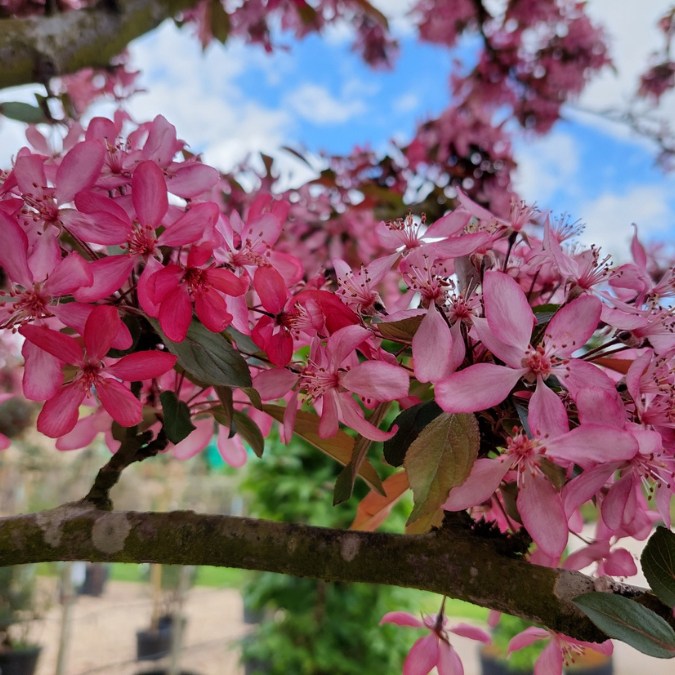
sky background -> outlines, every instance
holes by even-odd
[[[417,123],[448,105],[448,80],[453,58],[447,50],[417,43],[404,17],[411,0],[380,0],[375,3],[391,17],[402,49],[393,71],[372,71],[350,49],[349,27],[335,27],[324,37],[311,36],[300,43],[287,36],[279,40],[288,47],[267,55],[262,49],[235,42],[212,45],[204,52],[188,30],[179,31],[169,22],[131,45],[132,63],[143,71],[142,84],[148,91],[135,97],[126,107],[141,122],[161,113],[176,126],[181,137],[209,163],[227,170],[248,154],[262,150],[280,157],[292,183],[307,178],[307,168],[287,154],[272,152],[284,144],[317,152],[346,153],[355,145],[384,149],[389,138],[409,139]],[[519,165],[515,184],[522,197],[544,209],[586,222],[585,242],[600,244],[604,250],[625,258],[633,223],[637,223],[644,240],[675,241],[675,175],[666,175],[654,165],[655,151],[648,141],[633,136],[626,128],[582,111],[626,107],[650,53],[661,43],[655,23],[669,6],[668,0],[642,0],[638,3],[609,0],[589,0],[590,14],[606,26],[617,72],[608,70],[591,84],[578,104],[565,110],[565,118],[545,137],[521,137],[515,141],[515,156]],[[24,141],[21,125],[2,119],[0,123],[0,159],[5,167]],[[0,100],[30,100],[32,88],[0,91]],[[675,108],[675,96],[664,99],[663,113],[672,118]],[[470,54],[466,46],[459,56]]]

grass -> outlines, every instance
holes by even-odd
[[[238,588],[242,585],[246,573],[242,570],[230,568],[224,568],[208,566],[200,566],[197,571],[195,585],[200,586],[218,588]],[[147,583],[148,579],[147,564],[134,564],[112,563],[110,579],[116,581]],[[45,576],[55,576],[59,573],[57,563],[40,563],[38,567],[38,574]]]

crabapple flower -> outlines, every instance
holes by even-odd
[[[184,341],[191,321],[193,304],[198,318],[206,328],[214,332],[220,332],[229,326],[233,318],[229,312],[223,294],[234,296],[242,295],[247,290],[247,283],[229,270],[208,263],[214,249],[210,243],[191,246],[185,265],[172,263],[152,274],[147,281],[147,289],[150,299],[156,306],[145,303],[144,308],[149,315],[158,317],[162,329],[169,339],[178,342]]]
[[[119,425],[129,427],[139,423],[142,418],[142,403],[121,381],[140,381],[155,378],[171,369],[175,365],[176,357],[169,353],[151,350],[132,353],[110,364],[105,358],[119,329],[120,319],[116,309],[111,306],[97,306],[91,313],[86,322],[83,334],[83,344],[73,337],[42,326],[24,325],[19,332],[32,344],[74,367],[74,373],[71,379],[60,387],[45,403],[37,419],[37,429],[48,437],[57,438],[73,430],[79,418],[79,407],[90,392],[94,392],[103,407]],[[27,379],[43,377],[42,373],[33,371],[26,364]]]
[[[564,635],[536,627],[531,626],[512,638],[507,648],[508,654],[528,646],[537,640],[544,639],[550,639],[549,643],[544,649],[534,665],[534,675],[562,675],[563,665],[571,665],[577,657],[584,653],[587,648],[608,656],[613,653],[613,645],[610,639],[600,643],[593,643],[577,640]]]
[[[479,363],[452,374],[437,384],[436,399],[441,408],[448,412],[473,412],[487,409],[502,402],[521,378],[536,382],[536,393],[540,394],[546,379],[553,374],[573,393],[581,386],[613,387],[610,380],[596,367],[579,359],[572,358],[572,354],[584,345],[597,328],[601,312],[601,303],[597,298],[587,295],[581,296],[559,309],[546,328],[542,341],[536,346],[531,345],[531,335],[536,319],[525,294],[515,280],[502,272],[488,271],[484,279],[484,296],[485,318],[473,318],[474,332],[484,346],[496,357],[507,364]],[[558,409],[562,408],[562,403],[549,398],[550,403]]]
[[[368,439],[382,441],[392,437],[396,431],[383,432],[365,419],[362,409],[353,398],[352,392],[377,402],[390,401],[405,397],[408,393],[409,379],[405,370],[393,364],[374,360],[359,362],[355,351],[371,334],[367,329],[355,324],[339,329],[329,337],[324,347],[317,338],[312,344],[309,363],[302,372],[300,379],[300,388],[310,399],[320,401],[321,409],[321,419],[319,425],[319,435],[324,438],[332,436],[338,431],[338,422],[341,421]]]
[[[462,623],[450,627],[447,620],[442,611],[436,616],[425,616],[420,619],[406,612],[390,612],[384,615],[380,621],[380,625],[387,623],[416,628],[427,628],[431,633],[416,641],[407,656],[403,666],[403,675],[427,675],[436,666],[439,675],[464,675],[463,665],[459,656],[450,641],[448,633],[452,633],[488,644],[490,640],[488,633],[477,627]]]

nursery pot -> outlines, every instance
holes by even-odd
[[[0,675],[33,675],[35,672],[39,655],[41,650],[41,646],[26,646],[28,647],[12,649],[5,651],[0,651]]]
[[[150,628],[148,629],[137,631],[136,635],[137,639],[137,660],[156,660],[169,655],[171,648],[174,626],[174,616],[163,616],[159,620],[157,629]],[[186,621],[185,617],[181,617],[182,625],[184,631]],[[5,674],[0,672],[0,675]]]
[[[100,563],[88,563],[86,567],[85,577],[84,581],[78,590],[79,594],[96,597],[100,597],[103,593],[107,581],[109,576],[109,569],[107,565]]]
[[[564,672],[568,675],[613,675],[613,663],[611,658],[595,652],[591,653],[588,652],[575,663],[568,667],[564,667]],[[533,670],[526,670],[509,668],[505,659],[494,656],[481,649],[480,655],[481,671],[482,675],[532,675]]]

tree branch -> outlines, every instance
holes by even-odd
[[[109,3],[102,3],[92,8],[70,11],[51,16],[6,19],[0,20],[0,88],[37,82],[46,83],[50,77],[71,73],[85,67],[104,67],[134,39],[157,27],[162,21],[196,4],[196,0],[119,0],[112,9]]]
[[[576,595],[596,589],[596,581],[578,572],[541,567],[498,553],[492,543],[468,531],[436,530],[424,535],[403,535],[355,532],[225,516],[196,514],[190,511],[163,513],[119,512],[102,511],[83,501],[43,512],[0,519],[0,566],[49,561],[75,560],[210,565],[269,571],[332,581],[380,583],[432,591],[526,618],[578,639],[597,641],[605,637],[571,602]],[[654,596],[644,590],[617,584],[606,590],[629,596],[665,616],[673,626],[674,620]]]

